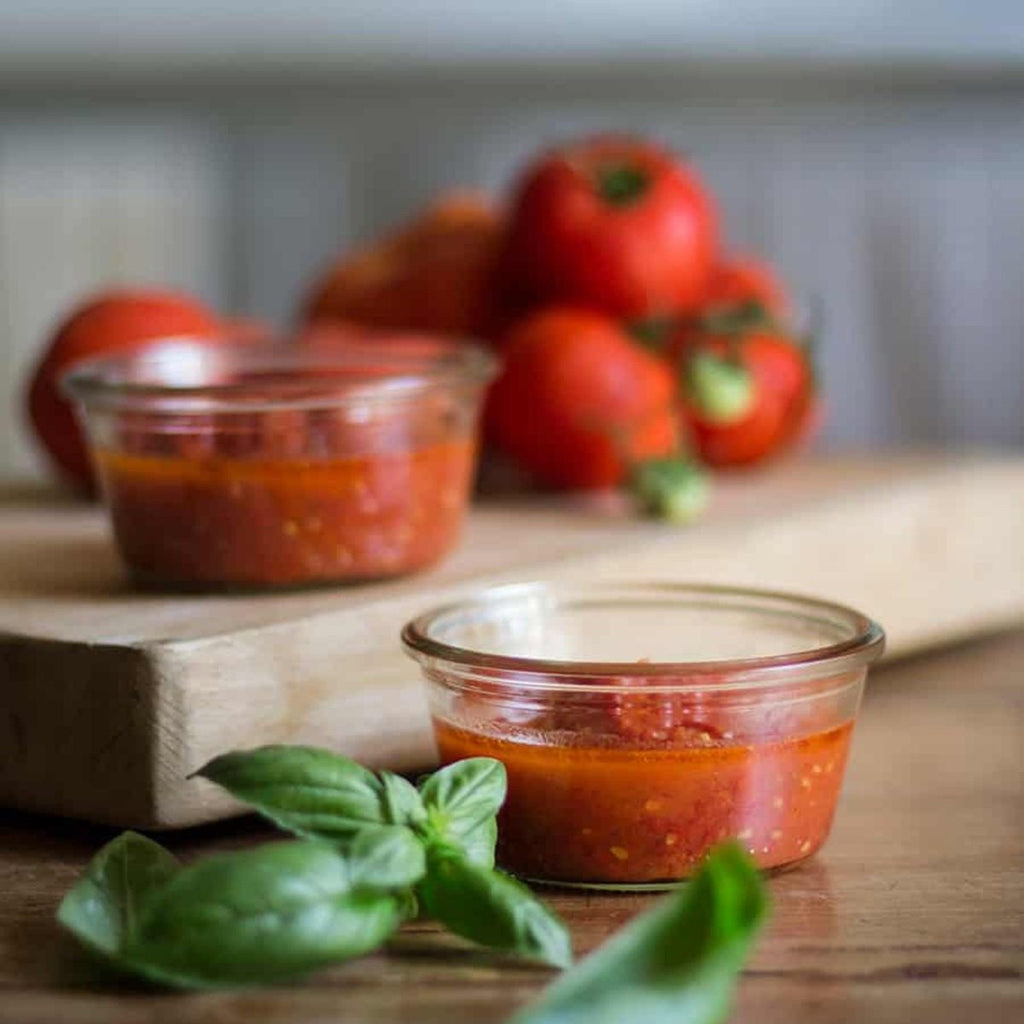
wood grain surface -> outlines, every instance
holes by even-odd
[[[0,805],[142,827],[190,825],[237,813],[238,805],[203,780],[186,781],[189,774],[223,750],[272,743],[311,743],[329,746],[376,766],[404,770],[423,766],[434,754],[420,675],[399,649],[397,635],[406,619],[442,601],[488,584],[521,580],[688,580],[794,589],[851,604],[883,622],[890,654],[901,655],[1024,619],[1024,458],[1005,456],[892,455],[796,460],[765,472],[721,477],[706,520],[689,530],[639,519],[614,495],[575,499],[532,495],[483,502],[472,510],[464,543],[445,564],[413,578],[353,587],[258,595],[171,595],[134,592],[124,581],[100,509],[19,498],[0,504]]]
[[[742,979],[733,1021],[737,1024],[975,1024],[1024,1020],[1024,632],[1016,632],[898,663],[876,672],[869,684],[833,836],[818,858],[770,882],[775,907],[772,921]],[[542,987],[551,973],[472,951],[428,925],[407,926],[386,952],[320,974],[301,987],[191,995],[155,993],[91,978],[75,946],[54,926],[53,910],[92,852],[112,834],[108,830],[8,812],[0,818],[0,1024],[463,1024],[498,1024]],[[572,925],[577,951],[586,952],[657,897],[549,892],[547,896]],[[176,834],[165,841],[184,857],[244,844],[267,834],[249,819]]]

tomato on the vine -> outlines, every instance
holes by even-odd
[[[693,169],[660,147],[629,138],[602,136],[553,150],[526,171],[513,204],[504,266],[514,291],[517,287],[527,300],[581,304],[625,319],[691,312],[700,305],[717,248],[717,214],[710,195]]]
[[[685,406],[694,446],[701,459],[712,466],[737,466],[758,463],[791,447],[807,429],[816,405],[814,375],[806,348],[779,327],[765,326],[727,335],[704,334],[690,339],[684,349],[676,354],[681,370]]]
[[[555,487],[601,488],[622,484],[632,466],[645,459],[674,454],[678,439],[677,389],[673,374],[667,362],[643,350],[615,320],[590,310],[564,306],[544,308],[513,327],[504,343],[505,366],[491,390],[486,408],[486,429],[493,442],[536,478]]]

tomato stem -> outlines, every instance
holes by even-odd
[[[679,319],[672,316],[654,316],[631,322],[627,327],[628,332],[633,339],[646,349],[658,353],[664,352],[670,336],[678,327]]]
[[[733,357],[723,359],[711,353],[699,352],[692,356],[686,369],[685,387],[692,403],[709,422],[725,425],[737,422],[749,413],[753,406],[755,398],[755,383],[748,369]]]
[[[647,173],[640,168],[626,164],[608,164],[597,169],[597,187],[602,200],[613,206],[626,206],[640,199],[647,190],[650,183]]]
[[[678,456],[644,459],[632,468],[627,487],[647,515],[679,524],[690,524],[705,510],[709,496],[709,479],[704,469],[692,460]]]
[[[783,329],[763,304],[755,299],[741,304],[729,305],[711,309],[698,318],[697,325],[702,331],[718,335],[733,336],[743,335],[755,330],[774,330],[778,331]]]

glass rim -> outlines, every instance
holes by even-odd
[[[156,339],[136,351],[89,358],[76,363],[60,377],[59,387],[70,398],[89,408],[132,408],[168,412],[199,413],[353,406],[415,398],[433,391],[468,385],[483,386],[497,373],[497,357],[479,341],[409,333],[377,339],[349,339],[329,350],[293,347],[281,342],[214,342],[187,334]],[[203,382],[195,379],[202,359],[218,358],[229,372],[251,374],[248,379]],[[192,358],[192,380],[186,374],[180,382],[159,379],[160,372],[169,373],[173,360],[186,363]]]
[[[716,691],[751,688],[830,677],[869,665],[882,654],[886,637],[880,625],[862,613],[843,604],[792,592],[750,587],[661,581],[583,584],[534,582],[496,586],[425,612],[406,623],[400,637],[406,651],[416,662],[436,661],[486,674],[488,685],[546,692],[599,693],[702,692],[712,685]],[[549,593],[556,604],[590,595],[622,600],[645,596],[709,602],[733,600],[749,602],[735,607],[762,608],[769,604],[792,617],[847,625],[851,636],[831,644],[762,657],[671,662],[667,661],[639,661],[621,662],[548,659],[490,653],[440,641],[430,631],[445,618],[477,609],[493,608]],[[628,677],[630,682],[617,687],[609,681],[617,677]],[[515,674],[508,680],[493,677],[490,671]],[[581,677],[593,677],[594,683],[576,681]],[[636,679],[649,681],[647,687],[636,685]]]

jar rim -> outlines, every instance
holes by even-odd
[[[706,691],[711,684],[716,691],[803,682],[864,668],[881,655],[886,639],[882,627],[865,615],[845,605],[801,594],[760,588],[660,581],[579,585],[535,582],[490,587],[465,599],[427,611],[406,623],[400,638],[408,655],[421,663],[447,667],[468,678],[485,678],[489,686],[502,686],[502,674],[509,673],[508,685],[518,690],[615,693],[651,691],[681,693]],[[825,622],[842,627],[850,634],[837,642],[775,655],[741,658],[686,661],[595,661],[550,659],[492,653],[445,642],[432,634],[440,624],[454,615],[490,611],[547,596],[553,607],[601,595],[626,602],[647,598],[677,599],[682,605],[772,611],[795,620]],[[615,687],[615,677],[628,677],[628,683]],[[580,677],[593,677],[594,682],[580,681]]]
[[[86,407],[150,409],[166,412],[201,413],[347,406],[412,399],[433,391],[469,385],[481,387],[496,374],[496,356],[476,341],[416,334],[401,334],[364,340],[354,338],[325,350],[278,342],[214,342],[186,335],[157,339],[137,351],[90,358],[74,364],[59,380],[63,392]]]

